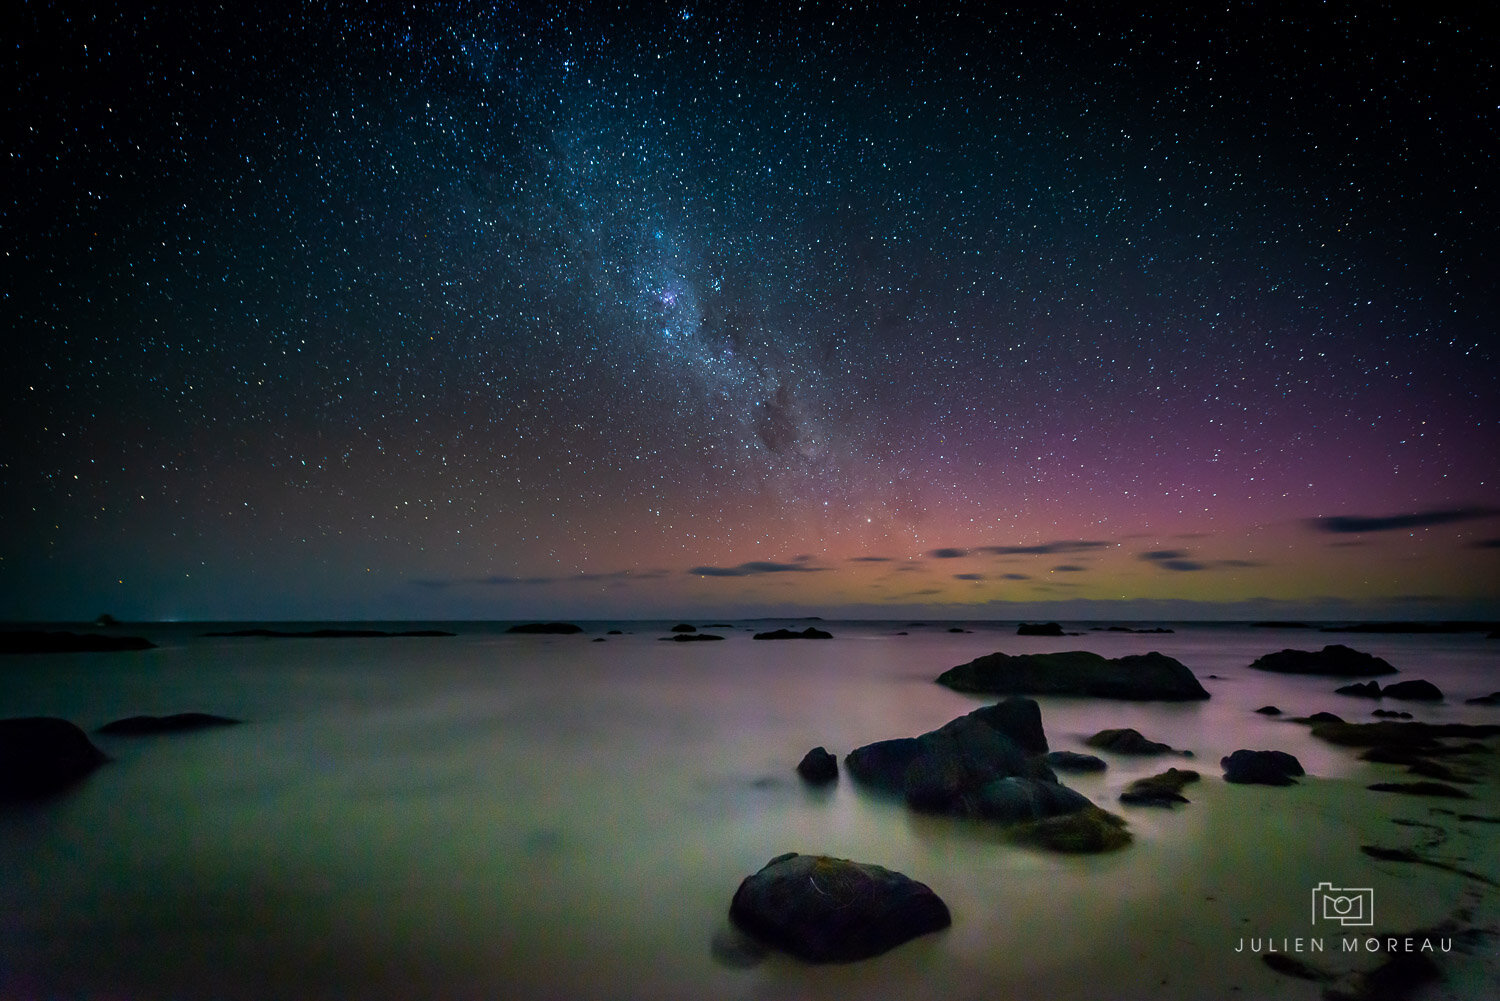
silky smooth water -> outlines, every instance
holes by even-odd
[[[1473,899],[1477,883],[1458,876],[1374,863],[1356,850],[1368,827],[1423,814],[1429,806],[1365,791],[1364,782],[1396,775],[1311,738],[1303,726],[1252,712],[1270,702],[1295,715],[1325,709],[1363,720],[1377,704],[1332,694],[1337,679],[1275,676],[1247,669],[1264,652],[1342,641],[1437,683],[1449,696],[1442,705],[1386,704],[1428,720],[1500,722],[1500,710],[1462,702],[1500,687],[1500,644],[1477,635],[1332,635],[1217,625],[1179,625],[1171,636],[1090,632],[1066,638],[1015,637],[1014,626],[969,625],[969,634],[896,623],[823,623],[832,641],[755,642],[743,622],[721,643],[660,643],[669,623],[590,623],[587,636],[511,636],[498,626],[458,623],[455,638],[329,639],[206,638],[202,626],[145,629],[161,648],[137,653],[12,657],[0,663],[0,716],[61,715],[90,730],[120,716],[206,710],[247,720],[239,727],[151,738],[94,738],[115,760],[66,795],[0,813],[0,999],[667,998],[1189,997],[1241,989],[1246,997],[1315,997],[1316,986],[1278,976],[1233,948],[1242,935],[1308,935],[1307,892],[1318,881],[1377,888],[1383,925],[1437,920]],[[792,769],[818,743],[840,755],[871,740],[919,734],[986,702],[932,683],[941,670],[984,654],[1071,649],[1114,655],[1159,650],[1188,664],[1213,696],[1189,705],[1040,698],[1051,747],[1072,750],[1099,728],[1129,726],[1195,754],[1195,760],[1111,758],[1106,774],[1062,779],[1129,820],[1136,843],[1112,855],[1072,858],[1012,846],[986,825],[917,815],[842,781],[826,792],[803,787]],[[821,852],[889,866],[930,884],[950,904],[955,925],[864,963],[815,967],[777,955],[743,968],[714,955],[738,881],[784,851]],[[1293,752],[1312,776],[1288,790],[1225,785],[1217,759],[1242,746]],[[1175,764],[1206,774],[1175,811],[1121,808],[1115,798],[1130,780]],[[1469,865],[1494,864],[1481,833],[1473,834]],[[1474,813],[1499,813],[1488,785]],[[612,626],[630,633],[591,643]]]

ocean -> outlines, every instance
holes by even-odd
[[[1168,623],[1173,634],[1104,633],[1074,622],[1078,637],[1019,637],[1013,623],[820,622],[832,640],[755,642],[752,630],[808,622],[734,622],[719,643],[661,643],[672,622],[586,622],[584,635],[509,635],[503,623],[383,623],[375,629],[448,628],[456,637],[343,639],[207,637],[211,623],[122,628],[159,644],[142,652],[10,656],[0,661],[0,716],[59,715],[89,730],[122,716],[200,711],[241,718],[245,725],[176,735],[93,738],[114,760],[63,796],[0,810],[0,999],[175,1001],[540,998],[574,999],[971,998],[1317,998],[1319,985],[1273,972],[1243,941],[1292,945],[1322,935],[1337,953],[1342,934],[1308,909],[1319,883],[1370,890],[1375,934],[1433,927],[1456,914],[1495,915],[1494,887],[1461,873],[1369,858],[1360,844],[1417,845],[1500,882],[1494,826],[1456,816],[1500,814],[1492,775],[1461,804],[1367,791],[1368,782],[1406,777],[1396,766],[1369,764],[1255,708],[1274,703],[1289,716],[1324,710],[1361,721],[1380,703],[1333,694],[1340,679],[1270,675],[1247,667],[1262,653],[1341,642],[1389,660],[1401,672],[1382,681],[1427,678],[1445,691],[1444,703],[1383,703],[1429,721],[1500,723],[1500,708],[1463,703],[1500,688],[1500,643],[1481,634],[1343,635],[1232,624]],[[1039,697],[1051,748],[1076,750],[1097,729],[1129,726],[1194,756],[1134,759],[1106,754],[1107,772],[1061,779],[1129,821],[1135,843],[1120,852],[1076,858],[1015,846],[984,824],[916,814],[853,785],[845,774],[830,791],[804,787],[793,769],[806,750],[821,744],[840,757],[859,744],[925,732],[990,701],[934,684],[941,671],[985,654],[1075,649],[1117,656],[1158,650],[1188,665],[1213,696],[1195,704]],[[774,953],[757,962],[725,946],[728,904],[741,879],[788,850],[880,863],[929,884],[951,907],[953,926],[861,963],[814,966]],[[1291,751],[1310,775],[1292,788],[1223,783],[1218,759],[1239,748]],[[1445,975],[1432,997],[1494,996],[1494,940],[1437,957]],[[1172,764],[1204,773],[1175,810],[1120,806],[1122,787]]]

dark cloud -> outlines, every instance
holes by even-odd
[[[1157,562],[1164,562],[1184,559],[1190,554],[1186,550],[1153,550],[1140,553],[1138,557],[1143,560]]]
[[[1429,527],[1500,516],[1500,509],[1481,507],[1436,509],[1378,517],[1350,516],[1332,516],[1307,519],[1306,525],[1320,531],[1339,534],[1370,533]]]
[[[1155,564],[1165,570],[1177,572],[1196,572],[1219,568],[1252,568],[1266,565],[1259,562],[1241,559],[1230,559],[1207,562],[1191,559],[1189,550],[1151,550],[1137,554],[1139,559]]]
[[[955,580],[974,581],[982,581],[985,579],[984,575],[976,573],[953,574]]]
[[[1096,540],[1062,540],[1027,546],[982,546],[978,551],[993,555],[1030,555],[1063,554],[1092,551],[1113,546],[1111,542]]]
[[[1010,580],[1029,580],[1031,579],[1030,575],[1017,573],[1008,573],[1001,575],[1001,579]]]
[[[874,556],[857,556],[849,558],[849,562],[883,563],[895,561],[890,557]]]
[[[1483,549],[1500,549],[1500,538],[1492,538],[1494,539],[1479,540],[1472,543],[1470,548]]]
[[[1253,568],[1267,566],[1264,562],[1240,559],[1228,559],[1215,562],[1216,566],[1228,568]]]
[[[743,577],[767,574],[791,572],[820,572],[827,568],[810,566],[803,562],[781,563],[766,561],[751,561],[732,567],[702,566],[692,568],[687,571],[690,575],[716,577]]]
[[[962,558],[970,555],[971,550],[962,548],[940,548],[930,551],[927,555],[932,558],[939,559],[951,559]]]
[[[1087,570],[1085,566],[1073,564],[1061,564],[1051,568],[1053,572],[1083,572]]]

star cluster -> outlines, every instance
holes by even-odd
[[[1496,286],[1497,36],[1480,18],[1403,3],[1185,5],[1176,12],[1096,2],[1008,12],[985,6],[435,3],[267,8],[26,3],[8,17],[2,309],[12,348],[2,371],[0,617],[386,617],[669,614],[676,608],[999,614],[1036,605],[1107,614],[1237,614],[1284,605],[1351,614],[1500,615]]]

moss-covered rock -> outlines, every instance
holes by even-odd
[[[1077,812],[1016,825],[1009,829],[1009,836],[1017,842],[1069,854],[1099,853],[1117,850],[1126,846],[1133,840],[1123,818],[1093,805]]]

